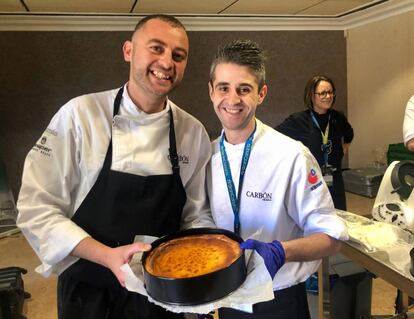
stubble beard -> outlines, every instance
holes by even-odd
[[[168,94],[175,90],[176,87],[178,86],[179,82],[175,82],[170,84],[169,86],[164,88],[158,89],[155,86],[151,81],[150,77],[153,76],[149,70],[146,70],[144,74],[144,72],[136,73],[135,81],[137,86],[141,90],[146,94],[150,94],[158,98],[164,98],[168,96]]]

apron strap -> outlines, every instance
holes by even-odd
[[[110,139],[108,149],[106,154],[102,170],[106,169],[109,170],[111,166],[112,162],[112,133]],[[118,114],[123,93],[124,87],[121,87],[117,93],[117,94],[114,101],[113,108],[113,118]]]
[[[122,98],[124,87],[121,87],[118,92],[115,99],[114,103],[113,116],[114,117],[118,114],[120,106],[120,105]]]
[[[173,175],[179,175],[180,171],[178,155],[177,156],[176,141],[174,124],[173,115],[171,107],[170,108],[169,112],[170,116],[170,121],[169,142],[170,145],[169,150],[169,154],[170,160],[172,167]]]

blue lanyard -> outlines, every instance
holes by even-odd
[[[232,177],[231,170],[227,156],[225,148],[224,143],[225,134],[223,132],[220,142],[220,150],[224,173],[229,196],[232,208],[234,215],[234,231],[236,234],[240,234],[240,200],[242,187],[244,178],[252,147],[252,143],[254,134],[256,129],[256,127],[248,138],[245,143],[242,160],[239,181],[237,197],[234,184]]]
[[[322,138],[322,148],[324,159],[325,166],[326,165],[328,165],[328,153],[329,145],[328,141],[329,131],[330,118],[330,114],[329,113],[328,122],[324,134],[322,131],[319,124],[312,111],[310,111],[311,117],[314,123],[320,131]]]

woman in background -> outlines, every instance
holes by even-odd
[[[322,75],[318,75],[311,78],[306,85],[304,93],[304,102],[307,109],[303,111],[290,115],[286,120],[276,127],[276,130],[296,140],[300,141],[309,148],[311,152],[317,160],[321,168],[326,183],[332,196],[335,208],[346,210],[346,202],[344,184],[342,176],[342,157],[346,154],[354,135],[352,127],[343,112],[332,109],[335,101],[336,94],[335,85],[331,79]]]
[[[342,158],[347,152],[354,135],[352,127],[343,113],[333,109],[336,95],[335,85],[331,79],[322,75],[312,76],[306,85],[304,92],[304,102],[307,109],[291,115],[275,129],[296,140],[300,141],[309,148],[321,167],[324,179],[328,186],[336,209],[346,210],[346,201],[344,184],[342,174]],[[329,268],[331,288],[331,318],[340,319],[348,319],[371,318],[371,308],[372,276],[365,269],[339,254],[329,258]],[[307,292],[314,292],[317,279],[316,274],[307,281]],[[342,264],[342,273],[336,272],[335,264]]]

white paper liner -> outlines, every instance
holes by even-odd
[[[125,280],[126,288],[130,291],[136,292],[142,295],[147,296],[149,301],[166,309],[172,312],[179,313],[189,313],[206,314],[216,309],[223,307],[232,308],[251,313],[253,304],[260,302],[268,301],[274,299],[272,280],[266,268],[262,257],[254,250],[251,254],[248,249],[246,252],[247,264],[247,277],[243,284],[235,291],[223,298],[210,303],[194,306],[182,306],[170,305],[156,301],[148,295],[145,289],[144,284],[141,260],[142,253],[135,254],[133,258],[129,264],[125,264],[120,268],[125,274]],[[136,236],[135,241],[141,241],[150,243],[157,238],[147,236]]]
[[[337,215],[343,219],[347,226],[349,237],[349,241],[358,245],[358,248],[373,258],[391,267],[407,278],[414,279],[409,270],[411,261],[410,251],[414,246],[414,236],[410,233],[392,224],[372,220],[365,217],[341,210],[337,210]]]

